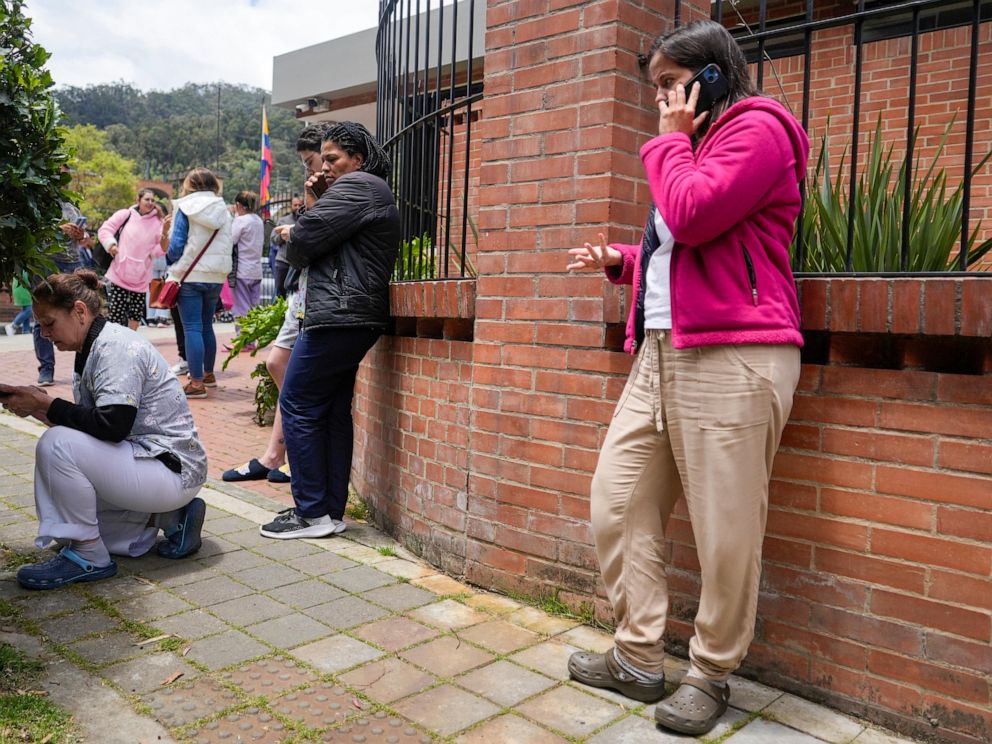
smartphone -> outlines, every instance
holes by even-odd
[[[687,98],[691,94],[693,83],[700,82],[700,90],[695,110],[697,115],[705,111],[709,111],[716,102],[727,96],[729,89],[728,81],[716,64],[711,63],[696,72],[685,85],[686,94]]]
[[[80,227],[85,227],[87,223],[87,216],[80,216],[75,219],[75,224]]]
[[[328,184],[324,175],[321,172],[317,177],[311,188],[314,194],[319,198],[328,188]]]

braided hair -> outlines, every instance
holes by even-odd
[[[391,172],[391,162],[389,157],[365,126],[357,122],[343,121],[332,125],[323,136],[323,141],[332,141],[349,155],[361,154],[363,158],[361,170],[387,180]]]

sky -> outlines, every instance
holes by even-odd
[[[25,14],[32,19],[33,39],[52,54],[47,64],[57,86],[108,83],[123,80],[143,90],[169,90],[190,82],[200,83],[220,81],[245,84],[271,90],[273,56],[374,27],[377,21],[378,0],[25,0]]]

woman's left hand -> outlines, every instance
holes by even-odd
[[[33,416],[43,422],[47,422],[46,414],[52,402],[52,398],[44,391],[37,387],[31,386],[13,386],[0,384],[0,403],[8,410],[20,417]]]
[[[681,132],[691,137],[705,120],[709,112],[704,112],[697,116],[694,111],[698,101],[700,84],[695,82],[687,100],[684,84],[678,83],[674,89],[669,91],[666,99],[658,100],[659,114],[659,135]]]

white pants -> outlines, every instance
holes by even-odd
[[[178,521],[178,510],[190,502],[200,489],[183,487],[180,476],[156,458],[134,458],[132,443],[127,442],[113,443],[100,440],[80,431],[56,425],[42,435],[36,448],[35,497],[39,528],[36,545],[43,548],[52,541],[83,541],[102,538],[110,554],[141,556],[154,545],[160,527]],[[162,515],[156,520],[150,520],[152,515]]]

